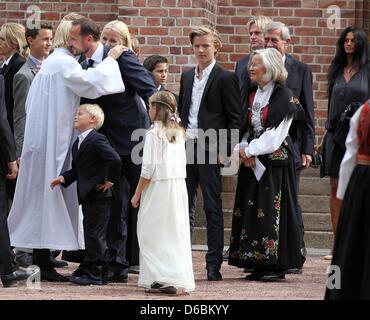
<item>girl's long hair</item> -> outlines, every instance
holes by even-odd
[[[165,131],[163,131],[169,142],[177,142],[181,138],[185,138],[185,132],[183,128],[179,125],[179,119],[177,111],[177,104],[175,96],[171,93],[167,91],[158,91],[150,97],[149,102],[150,105],[156,108],[156,113],[155,118],[153,121],[157,127],[159,126]]]

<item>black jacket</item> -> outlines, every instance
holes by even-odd
[[[130,154],[132,149],[138,142],[131,139],[132,132],[138,128],[147,129],[150,124],[149,117],[146,108],[142,103],[140,96],[147,105],[149,97],[157,91],[155,84],[151,75],[140,63],[138,59],[132,51],[127,51],[120,56],[117,60],[125,87],[125,92],[116,94],[105,95],[93,100],[84,98],[81,99],[81,104],[86,103],[96,103],[102,108],[105,114],[105,120],[101,132],[105,134],[111,144],[118,153],[122,156]],[[109,48],[104,46],[104,54],[103,59],[106,58]],[[86,60],[81,66],[84,67]]]
[[[216,63],[210,74],[202,96],[198,116],[198,128],[203,130],[214,129],[217,131],[217,138],[219,138],[220,129],[227,129],[228,135],[227,150],[229,156],[234,146],[231,143],[231,129],[235,129],[240,130],[242,117],[242,111],[240,94],[238,80],[235,74],[223,68]],[[195,71],[195,68],[194,68],[182,74],[179,95],[179,112],[182,125],[187,129],[189,121],[189,115]]]
[[[77,181],[78,196],[81,203],[90,196],[99,197],[111,196],[112,194],[109,189],[105,194],[100,191],[95,190],[96,185],[104,183],[107,180],[113,183],[118,183],[120,177],[121,161],[119,156],[115,150],[110,145],[105,136],[93,130],[92,130],[83,141],[78,150],[78,138],[75,142],[72,148],[72,169],[61,174],[65,179],[64,187],[68,187],[72,183]]]
[[[4,175],[8,171],[7,166],[8,163],[16,160],[16,154],[14,137],[11,131],[9,124],[7,120],[7,114],[5,105],[4,94],[4,80],[2,75],[0,75],[0,175]]]
[[[24,64],[26,60],[17,52],[12,56],[10,61],[3,74],[5,82],[5,101],[8,121],[12,131],[14,126],[13,119],[14,100],[13,97],[13,80],[14,76]]]

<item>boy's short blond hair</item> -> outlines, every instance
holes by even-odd
[[[105,118],[103,110],[96,104],[81,104],[78,109],[81,109],[86,111],[90,114],[95,117],[96,121],[94,128],[97,130],[101,128],[104,122],[104,118]]]

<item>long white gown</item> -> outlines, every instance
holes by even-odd
[[[57,48],[43,63],[30,88],[26,103],[26,111],[27,117],[24,143],[13,204],[8,220],[10,236],[12,246],[24,248],[40,248],[62,250],[76,250],[80,248],[79,237],[79,220],[77,194],[75,185],[68,188],[56,188],[51,191],[50,184],[51,179],[56,177],[64,170],[69,168],[71,163],[70,149],[75,137],[73,122],[75,111],[80,102],[80,97],[96,98],[102,95],[116,93],[124,91],[124,86],[117,62],[112,58],[108,57],[95,68],[83,70],[70,52],[63,48]]]
[[[191,249],[187,191],[185,182],[186,172],[186,165],[185,144],[184,140],[172,144],[165,138],[160,139],[158,136],[159,132],[158,128],[153,128],[146,133],[141,176],[151,180],[148,186],[142,193],[138,216],[137,231],[140,253],[140,271],[138,285],[149,289],[152,283],[156,282],[190,291],[195,290]]]

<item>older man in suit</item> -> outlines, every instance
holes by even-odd
[[[136,226],[138,209],[130,207],[130,200],[135,192],[141,171],[141,165],[132,161],[131,156],[132,149],[140,142],[132,139],[132,135],[135,130],[148,128],[150,123],[146,107],[142,101],[147,104],[149,97],[157,91],[154,81],[151,75],[140,63],[133,51],[128,50],[117,60],[121,73],[122,80],[125,85],[125,92],[112,95],[106,95],[94,100],[82,99],[80,103],[94,103],[99,105],[105,113],[105,121],[101,130],[106,136],[110,143],[120,156],[122,161],[122,175],[119,185],[118,200],[113,202],[110,219],[108,226],[108,243],[110,255],[110,270],[108,280],[114,282],[127,282],[127,263],[136,268],[132,271],[137,272],[139,261],[139,248],[137,243]],[[95,67],[108,55],[109,48],[104,46],[99,42],[100,34],[98,27],[89,19],[80,19],[73,22],[71,33],[70,48],[74,55],[85,54],[87,58],[86,62],[81,65],[85,68]]]
[[[204,201],[204,209],[207,221],[207,238],[208,250],[206,257],[207,280],[216,281],[223,279],[220,272],[224,242],[224,234],[221,192],[221,180],[220,171],[222,159],[220,155],[222,147],[226,151],[230,151],[233,147],[231,140],[231,132],[234,128],[238,136],[241,123],[241,102],[237,76],[224,69],[216,63],[215,56],[222,43],[218,32],[206,26],[194,27],[189,36],[197,62],[197,66],[182,74],[179,97],[179,110],[182,124],[186,129],[190,138],[187,144],[187,152],[194,147],[194,159],[188,159],[186,180],[189,200],[190,227],[193,232],[195,219],[195,206],[198,184],[201,187]],[[215,135],[211,141],[206,141],[201,138],[207,130],[212,131]],[[218,148],[222,131],[227,132],[227,141]]]
[[[7,120],[7,115],[4,98],[4,80],[2,75],[0,75],[0,270],[1,280],[4,287],[8,287],[15,286],[18,281],[27,279],[27,273],[24,271],[19,269],[14,262],[14,254],[10,246],[9,234],[7,222],[7,204],[6,179],[15,179],[18,172],[18,168],[16,160],[15,145],[13,136]]]
[[[285,53],[291,40],[289,30],[285,24],[278,22],[272,22],[267,25],[264,30],[265,36],[265,46],[277,49],[281,54],[286,68],[288,72],[288,77],[286,83],[287,86],[299,100],[304,110],[305,115],[302,124],[298,126],[293,124],[289,133],[293,140],[295,153],[294,157],[296,169],[296,173],[297,195],[298,195],[300,175],[302,169],[308,168],[312,161],[312,156],[314,153],[314,140],[315,136],[314,127],[314,106],[312,84],[312,73],[307,65],[295,59],[290,55]],[[302,273],[302,268],[305,261],[306,251],[304,241],[304,229],[301,210],[297,200],[297,209],[296,209],[298,221],[301,226],[301,247],[302,263],[301,268],[292,270],[287,273]]]

